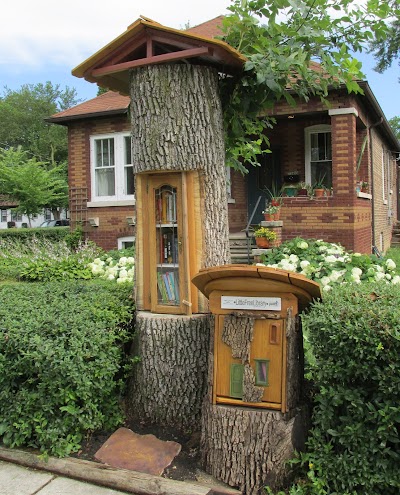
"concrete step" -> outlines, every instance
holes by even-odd
[[[253,237],[247,238],[244,232],[240,232],[236,233],[229,234],[229,238],[231,257],[231,263],[252,264],[254,261],[252,254],[252,249],[256,248],[255,242]]]

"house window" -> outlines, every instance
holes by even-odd
[[[3,209],[1,211],[1,222],[7,222],[7,210]]]
[[[95,136],[91,136],[91,155],[92,177],[92,201],[113,201],[134,199],[134,183],[133,168],[131,154],[131,138],[129,134],[123,133],[116,133],[118,134]]]
[[[305,129],[305,170],[306,182],[312,185],[321,182],[328,188],[332,188],[332,152],[331,129],[331,125],[320,125],[316,126],[312,126]]]
[[[22,215],[21,213],[14,210],[11,210],[11,221],[17,222],[15,221],[21,222],[22,220]]]
[[[126,249],[134,247],[135,243],[135,237],[133,236],[127,236],[129,237],[118,238],[118,249]]]
[[[44,219],[47,220],[51,220],[51,210],[49,208],[45,208],[44,211]]]

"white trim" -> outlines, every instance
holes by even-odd
[[[329,112],[329,116],[343,115],[347,115],[352,114],[358,117],[358,111],[353,107],[349,107],[347,108],[329,109],[328,114]]]
[[[87,207],[90,208],[106,207],[115,206],[135,206],[136,202],[135,199],[131,199],[133,200],[125,200],[103,201],[92,201],[87,203]]]
[[[372,199],[372,195],[368,193],[364,193],[360,191],[357,192],[357,197],[368,199]]]
[[[127,236],[125,237],[121,237],[117,239],[118,250],[119,249],[124,249],[122,244],[124,243],[122,242],[135,242],[135,236]]]
[[[330,124],[323,124],[319,125],[315,125],[304,128],[305,138],[305,182],[311,185],[312,184],[311,175],[311,135],[316,133],[329,132],[331,133],[332,129]]]
[[[130,136],[130,132],[116,132],[118,133],[99,134],[90,136],[90,159],[91,181],[91,197],[93,201],[89,202],[88,206],[92,203],[101,203],[112,202],[131,201],[130,204],[134,201],[134,195],[129,195],[125,193],[125,168],[127,165],[124,158],[125,144],[125,138]],[[115,194],[108,196],[96,196],[95,171],[95,165],[96,161],[95,150],[95,142],[99,140],[104,140],[106,139],[113,139],[114,143],[114,163],[113,167],[114,171],[115,189]],[[117,206],[109,204],[106,206]]]

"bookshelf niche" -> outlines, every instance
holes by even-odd
[[[195,215],[198,184],[196,172],[177,172],[171,173],[141,174],[137,176],[138,193],[144,197],[141,202],[142,207],[138,209],[138,228],[140,224],[142,233],[138,232],[140,258],[143,263],[143,272],[137,274],[141,280],[138,285],[140,309],[148,309],[156,313],[183,314],[189,315],[198,311],[198,291],[190,282],[192,275],[198,270],[197,259],[197,252],[201,243],[196,239],[199,228],[200,215]]]

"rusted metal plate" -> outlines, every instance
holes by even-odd
[[[179,443],[171,441],[162,441],[153,435],[140,435],[127,428],[121,428],[112,434],[95,455],[96,460],[117,468],[122,468],[140,472],[159,476],[163,473],[164,469],[170,465],[175,456],[179,454],[181,447]]]

